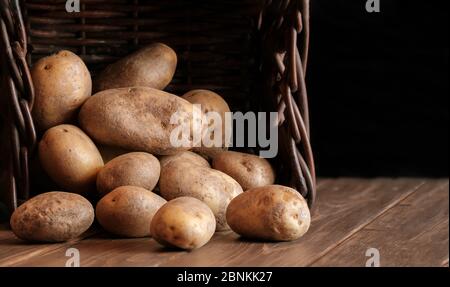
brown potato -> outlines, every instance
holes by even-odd
[[[104,229],[113,234],[125,237],[145,237],[150,236],[150,224],[154,215],[159,208],[167,202],[164,199],[150,191],[140,187],[128,186],[121,186],[109,193],[100,200],[96,207],[96,218]]]
[[[213,168],[221,171],[227,174],[236,180],[240,184],[244,191],[252,188],[274,184],[275,178],[275,173],[269,162],[265,159],[255,155],[248,154],[230,151],[224,151],[226,152],[218,153],[213,159],[212,164]]]
[[[201,105],[202,113],[205,115],[210,112],[215,112],[219,114],[221,119],[221,123],[212,121],[205,123],[203,131],[203,140],[201,145],[194,147],[192,150],[208,157],[213,157],[217,153],[227,149],[230,143],[231,129],[227,138],[225,133],[226,123],[225,114],[231,110],[225,100],[220,95],[208,90],[192,90],[181,97],[192,103]],[[222,145],[218,146],[212,146],[210,147],[205,145],[207,139],[214,141],[216,138],[215,129],[221,129],[221,139],[218,139]]]
[[[35,93],[35,101],[32,113],[35,124],[41,130],[46,130],[57,125],[72,122],[76,117],[78,110],[91,94],[92,88],[92,83],[90,73],[81,58],[69,51],[63,50],[53,55],[43,58],[36,62],[31,71]]]
[[[77,193],[84,193],[95,190],[95,185],[97,174],[103,166],[103,160],[98,150],[95,145],[85,133],[77,127],[70,125],[60,125],[47,130],[39,144],[39,158],[43,168],[52,179],[61,187],[69,191]]]
[[[134,151],[143,151],[158,155],[169,155],[190,149],[192,142],[188,137],[196,131],[192,130],[194,121],[192,104],[174,95],[150,88],[140,87],[133,88],[111,89],[93,95],[82,107],[79,116],[80,126],[97,142],[104,145],[119,147]],[[187,146],[176,147],[171,142],[171,133],[179,130],[179,125],[170,123],[171,116],[176,112],[180,112],[180,120],[186,123],[188,141]],[[197,119],[197,125],[201,128],[201,119]]]
[[[295,190],[288,187],[277,185],[272,185],[251,189],[233,199],[228,206],[226,214],[227,221],[233,231],[244,237],[263,240],[280,241],[289,241],[298,239],[306,233],[310,225],[310,212],[304,198]]]
[[[177,64],[177,55],[171,48],[166,45],[160,43],[156,43],[143,48],[128,56],[108,66],[105,70],[101,72],[95,82],[96,86],[95,91],[101,91],[109,89],[137,86],[143,86],[163,90],[171,81],[175,72]]]
[[[216,228],[216,221],[213,213],[207,205],[198,199],[190,197],[180,197],[168,202],[159,209],[153,218],[151,225],[151,234],[153,238],[161,244],[167,246],[180,248],[189,250],[198,248],[206,244],[212,237]]]
[[[214,213],[217,222],[216,227],[218,231],[230,229],[227,224],[225,215],[228,204],[233,198],[242,193],[242,189],[236,181],[227,175],[219,171],[185,162],[174,161],[167,164],[162,170],[159,185],[161,195],[167,200],[171,200],[178,197],[187,196],[196,198],[202,201],[208,205]]]
[[[157,158],[148,153],[140,152],[134,152],[119,156],[108,163],[101,169],[97,176],[97,191],[102,195],[106,194],[118,187],[123,186],[135,186],[144,188],[151,191],[155,187],[158,182],[160,174],[160,164]]]
[[[178,153],[174,155],[164,156],[160,157],[160,159],[161,169],[162,169],[169,163],[173,161],[178,161],[187,162],[209,168],[211,167],[209,163],[206,159],[199,155],[193,152],[187,151],[179,153]]]
[[[64,192],[48,192],[36,196],[27,201],[16,209],[12,215],[10,221],[11,227],[15,235],[23,240],[43,242],[63,242],[77,237],[86,231],[92,225],[94,218],[94,210],[90,202],[82,196],[76,194]]]

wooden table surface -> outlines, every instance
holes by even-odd
[[[255,242],[243,240],[232,232],[218,233],[206,246],[191,252],[167,249],[162,247],[150,238],[132,239],[113,239],[102,231],[90,230],[79,239],[60,244],[28,244],[18,239],[5,227],[0,228],[0,266],[64,266],[69,258],[66,254],[68,248],[74,247],[80,251],[80,266],[364,266],[372,256],[365,256],[368,250],[378,250],[381,266],[449,266],[449,179],[416,179],[404,178],[394,179],[382,178],[374,179],[340,178],[320,180],[318,186],[318,200],[313,212],[313,220],[309,232],[298,241],[279,243]]]

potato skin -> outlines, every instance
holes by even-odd
[[[146,87],[134,87],[130,88],[113,89],[100,92],[90,97],[82,107],[79,116],[80,125],[96,142],[105,145],[123,148],[132,151],[143,151],[158,155],[169,155],[190,149],[190,147],[174,147],[170,141],[171,132],[179,126],[170,122],[171,116],[176,112],[183,112],[182,119],[192,126],[193,120],[193,106],[188,102],[172,94]]]
[[[47,130],[39,144],[39,158],[43,168],[51,178],[54,181],[61,187],[69,191],[82,194],[95,190],[95,185],[97,174],[103,166],[103,160],[97,148],[90,138],[79,128],[71,125],[60,125]]]
[[[265,159],[255,155],[231,151],[226,151],[217,154],[213,159],[212,164],[213,168],[221,171],[227,174],[236,180],[242,187],[244,191],[252,188],[274,184],[275,178],[275,173],[269,162]]]
[[[24,203],[15,210],[11,217],[10,221],[11,227],[15,235],[23,240],[41,242],[63,242],[77,237],[86,231],[92,225],[94,218],[94,210],[90,202],[82,196],[76,194],[64,192],[58,192],[54,191],[41,194],[34,197]]]
[[[123,186],[136,186],[144,188],[151,191],[155,187],[158,182],[160,174],[160,164],[157,158],[148,153],[140,152],[134,152],[132,153],[128,153],[115,158],[106,164],[100,171],[97,176],[97,191],[102,195],[106,194],[118,187]]]
[[[180,197],[170,201],[159,209],[153,218],[150,229],[152,237],[162,245],[190,250],[198,248],[206,244],[212,237],[216,228],[216,221],[213,213],[207,205],[198,199],[190,197]]]
[[[102,227],[109,232],[116,235],[126,237],[145,237],[150,236],[150,224],[154,215],[159,208],[166,203],[166,200],[156,194],[141,187],[129,186],[122,186],[115,189],[102,198],[98,203],[96,207],[96,217]]]
[[[243,192],[239,184],[233,179],[227,175],[219,171],[204,167],[194,165],[188,162],[181,162],[175,161],[168,164],[162,169],[159,185],[161,195],[167,200],[171,200],[178,197],[187,196],[196,198],[206,203],[213,212],[216,218],[216,229],[219,231],[230,229],[227,224],[225,215],[228,204],[236,196]]]
[[[209,168],[211,167],[209,163],[206,159],[199,155],[193,152],[189,151],[185,151],[185,152],[178,153],[174,155],[164,156],[160,157],[160,159],[161,169],[165,167],[167,164],[173,161],[179,161],[188,162],[192,164],[199,165],[204,167]]]
[[[137,86],[143,86],[163,90],[171,81],[175,72],[177,64],[177,54],[169,47],[161,43],[154,43],[137,51],[134,53],[110,65],[103,71],[99,75],[95,82],[95,91],[101,91],[109,89]]]
[[[70,51],[63,50],[55,54],[41,59],[32,67],[31,74],[35,91],[35,101],[32,114],[35,123],[39,130],[46,130],[57,125],[68,123],[76,119],[77,111],[85,101],[90,97],[92,90],[92,82],[90,74],[82,59]]]
[[[208,147],[204,146],[202,141],[201,146],[196,146],[192,150],[208,157],[213,157],[215,154],[227,149],[229,145],[230,138],[226,138],[225,129],[226,127],[225,114],[231,111],[226,101],[218,94],[208,90],[203,90],[199,89],[190,91],[181,97],[193,104],[197,104],[201,105],[201,109],[203,114],[207,114],[209,112],[215,112],[221,115],[222,123],[222,134],[221,147]],[[204,127],[214,128],[214,126],[208,124]],[[205,133],[204,138],[212,135],[206,134]],[[231,131],[230,134],[231,137]]]
[[[229,205],[226,214],[227,221],[233,231],[244,237],[262,240],[279,241],[289,241],[298,239],[306,233],[310,225],[310,213],[306,202],[302,196],[295,190],[288,187],[277,185],[272,185],[252,189],[245,192],[233,199]]]

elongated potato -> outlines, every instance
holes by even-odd
[[[142,152],[134,152],[119,156],[108,163],[101,169],[97,176],[97,191],[102,195],[104,195],[118,187],[123,186],[136,186],[144,188],[151,191],[155,187],[158,182],[160,174],[160,164],[157,158],[150,154]]]
[[[216,227],[218,231],[230,229],[227,224],[225,215],[228,204],[233,198],[242,193],[242,189],[236,181],[227,175],[219,171],[186,162],[176,161],[168,163],[162,170],[159,185],[161,195],[167,200],[171,200],[178,197],[187,196],[196,198],[202,201],[208,205],[214,213],[217,222]]]
[[[164,156],[160,157],[161,170],[163,168],[169,163],[173,161],[179,161],[188,162],[193,164],[202,166],[207,168],[211,167],[209,163],[206,159],[199,155],[193,152],[187,151],[179,153],[178,153],[174,155]]]
[[[31,71],[35,93],[35,103],[32,112],[33,118],[36,125],[40,130],[46,130],[54,126],[71,122],[76,119],[78,110],[91,94],[92,88],[92,83],[90,73],[81,58],[69,51],[63,50],[53,55],[43,58],[36,62]]]
[[[204,116],[209,114],[207,113],[217,113],[220,121],[213,120],[216,118],[208,118],[208,122],[204,126],[202,133],[202,142],[193,148],[194,151],[199,153],[208,157],[212,157],[216,154],[228,148],[230,142],[231,132],[230,128],[227,138],[226,127],[231,128],[231,125],[226,125],[226,119],[225,114],[230,112],[230,108],[224,99],[220,95],[208,90],[192,90],[181,97],[193,104],[201,105],[201,110]],[[214,143],[214,146],[208,146],[207,141]],[[217,129],[221,129],[221,135],[216,133]],[[215,144],[216,142],[220,144],[217,147]]]
[[[104,229],[113,234],[125,237],[143,237],[150,236],[150,225],[153,217],[159,208],[167,202],[163,198],[143,188],[131,186],[122,186],[109,193],[100,200],[96,207],[96,215],[99,222]]]
[[[83,194],[91,191],[95,191],[95,186],[97,174],[103,166],[103,160],[97,148],[90,138],[81,130],[77,127],[70,125],[60,125],[47,130],[39,144],[39,158],[43,168],[52,179],[61,187],[69,191]]]
[[[216,221],[213,213],[207,205],[198,199],[190,197],[180,197],[170,201],[161,207],[154,216],[150,228],[152,237],[157,241],[163,245],[168,246],[191,250],[205,245],[212,237],[216,228]]]
[[[151,88],[139,87],[107,90],[93,95],[82,107],[79,116],[80,125],[95,141],[101,144],[118,147],[133,151],[143,151],[158,155],[170,155],[190,149],[192,145],[193,128],[197,127],[201,129],[201,118],[195,120],[193,114],[193,106],[185,100],[171,94]],[[185,133],[186,145],[178,146],[171,141],[172,134],[179,135],[181,131]],[[176,112],[179,116],[177,121],[171,123],[171,118]]]
[[[279,241],[289,241],[298,239],[306,233],[310,225],[310,213],[306,202],[302,196],[295,190],[288,187],[277,185],[272,185],[252,189],[241,194],[232,200],[229,205],[226,214],[227,221],[233,231],[245,237],[264,240]]]
[[[271,165],[267,160],[254,155],[230,151],[226,151],[216,154],[214,157],[212,163],[213,168],[221,171],[227,174],[236,180],[242,187],[244,191],[252,188],[274,184],[275,178],[275,173]]]
[[[143,86],[163,90],[171,81],[175,72],[177,64],[177,55],[171,48],[166,45],[159,43],[155,43],[143,48],[128,56],[108,66],[105,70],[101,72],[99,76],[96,80],[95,91],[101,91],[109,89],[137,86]]]
[[[43,242],[63,242],[77,237],[87,230],[93,222],[94,218],[94,210],[90,202],[82,196],[76,194],[64,192],[48,192],[36,196],[27,201],[17,208],[12,215],[10,221],[11,227],[16,236],[24,240]]]

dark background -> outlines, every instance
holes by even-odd
[[[364,0],[312,0],[310,61],[307,77],[312,114],[312,142],[315,153],[319,176],[448,176],[448,8],[447,1],[381,0],[381,13],[366,13]]]

